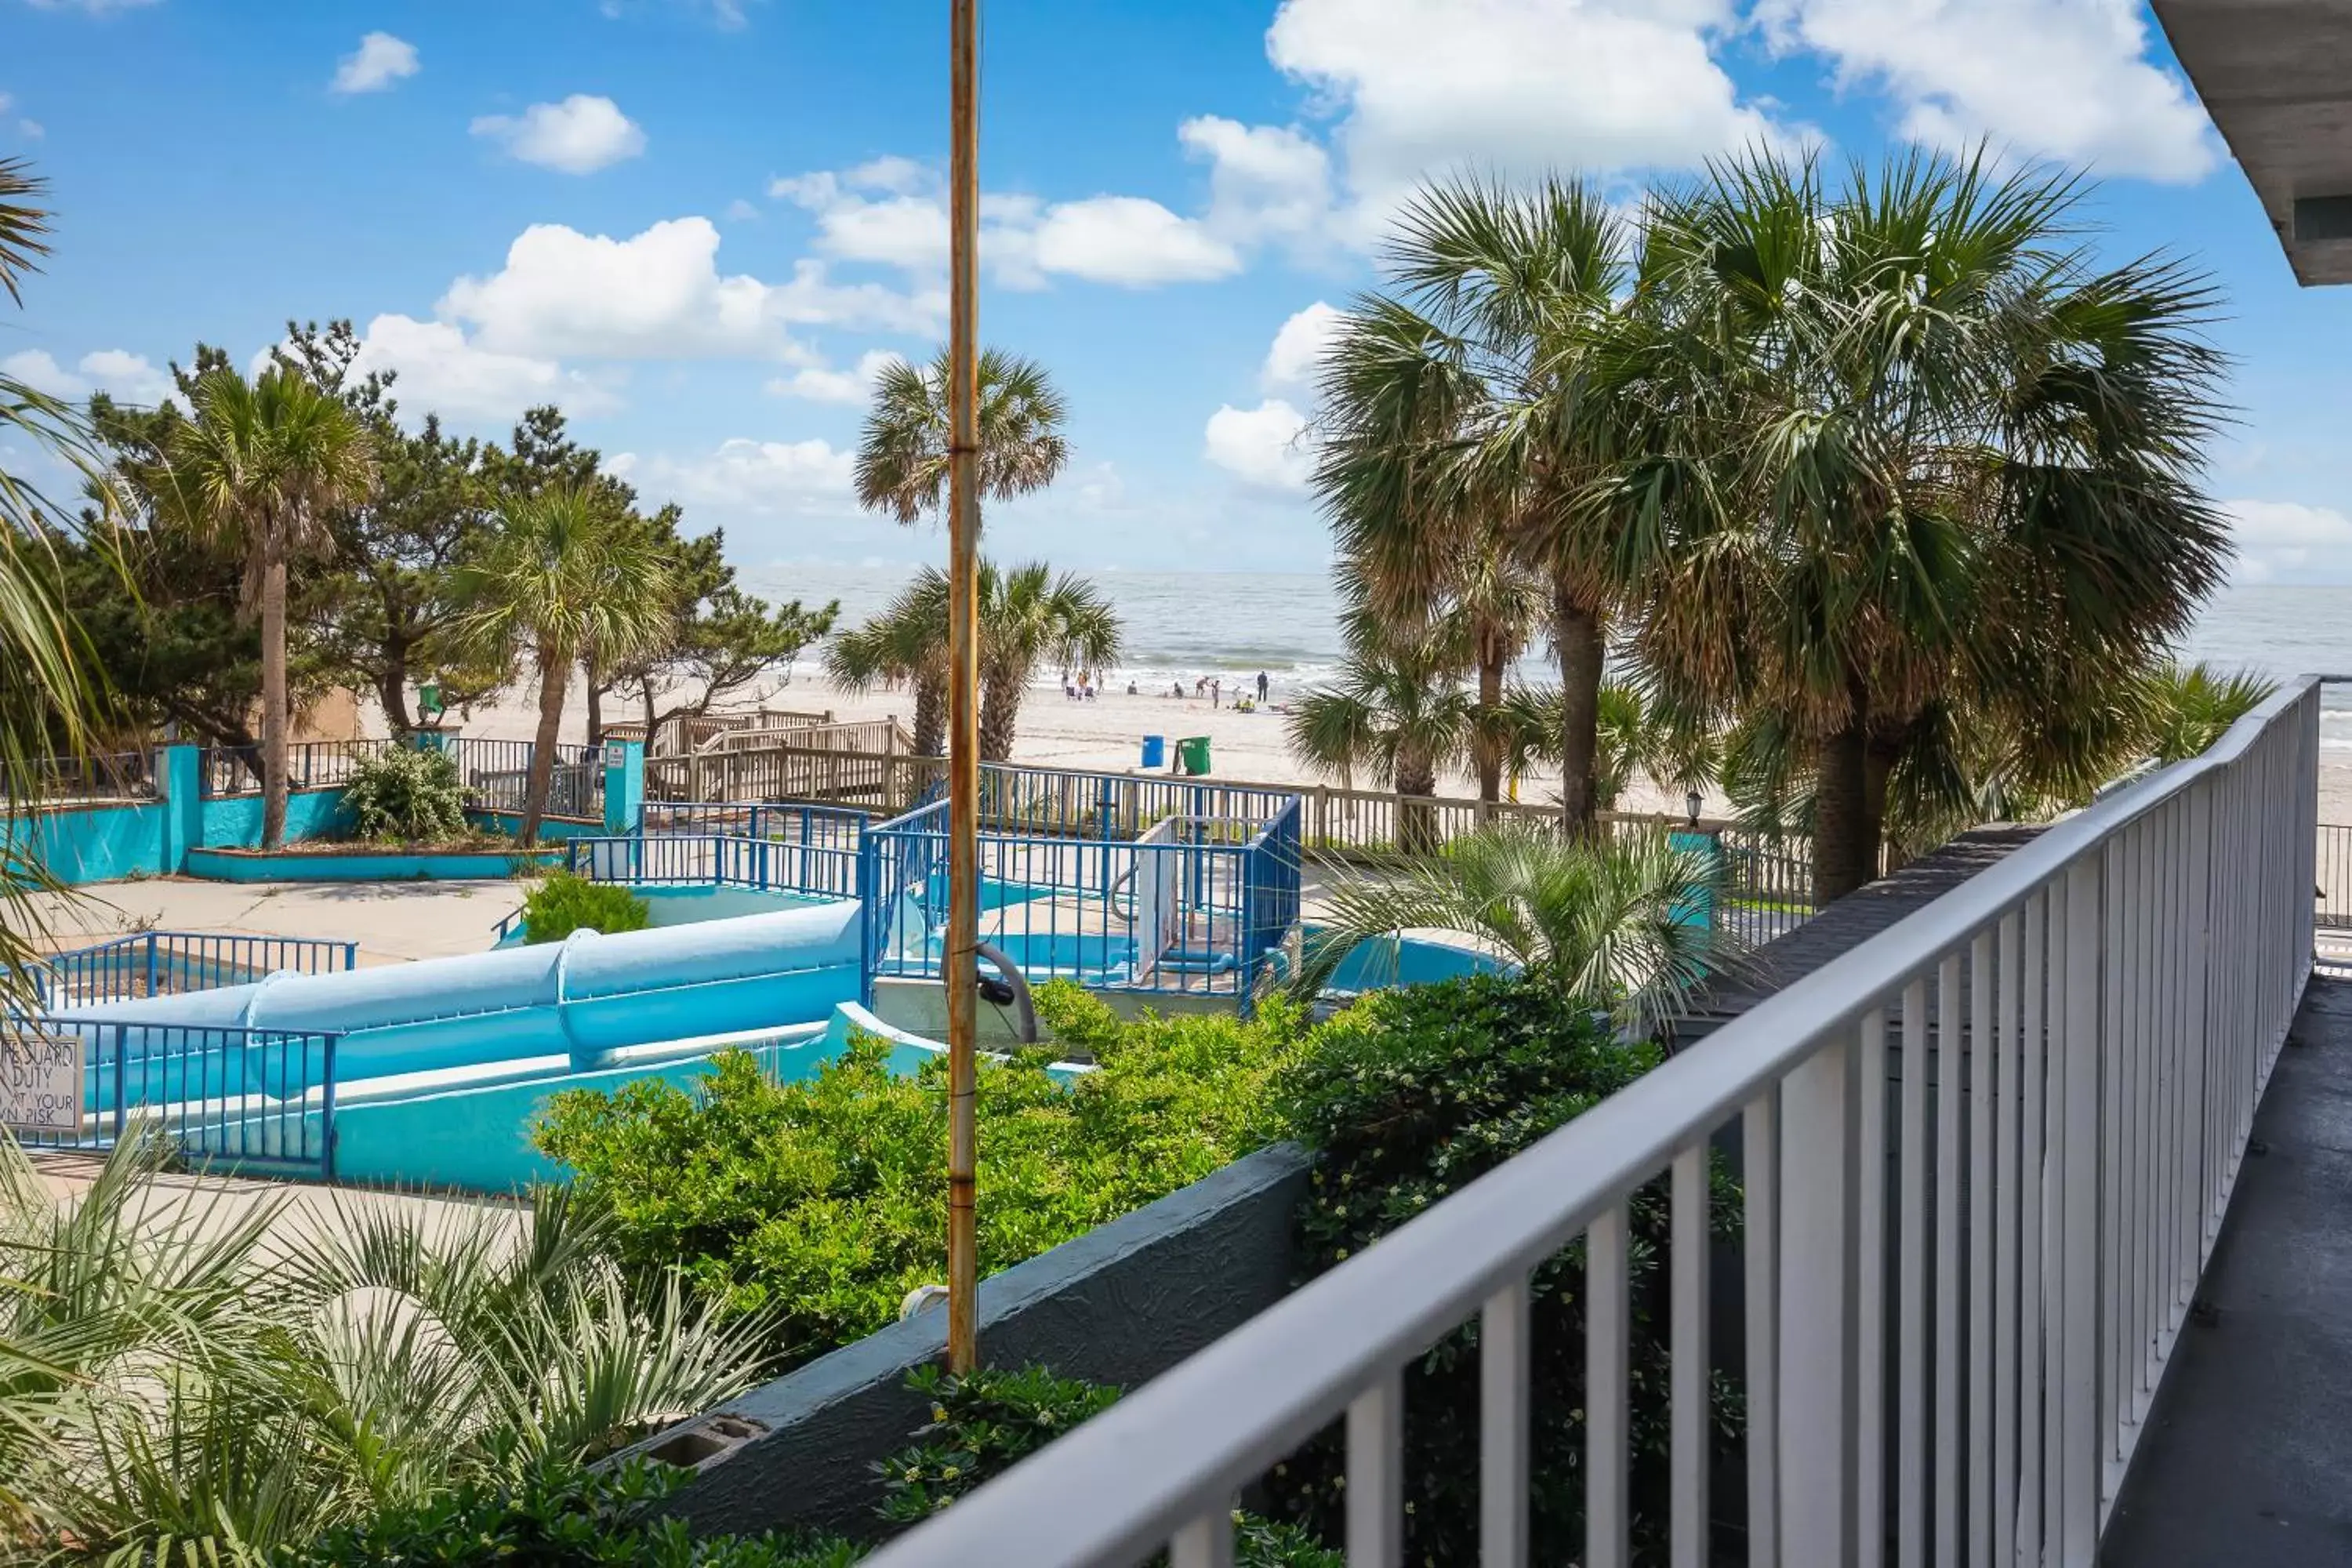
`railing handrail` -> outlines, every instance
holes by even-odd
[[[2058,823],[1999,862],[1778,992],[1709,1037],[1706,1049],[1674,1058],[1312,1282],[874,1557],[877,1568],[970,1563],[975,1542],[1003,1560],[1086,1563],[1138,1558],[1160,1548],[1182,1524],[1223,1507],[1234,1489],[1320,1428],[1370,1379],[1475,1314],[1497,1289],[1528,1272],[1665,1166],[1696,1137],[1706,1136],[1935,963],[1993,924],[2147,813],[2242,758],[2272,723],[2302,701],[2319,679],[2308,676],[2285,684],[2199,756],[2169,766]]]

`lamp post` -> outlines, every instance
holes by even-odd
[[[1704,797],[1699,790],[1693,788],[1687,792],[1685,799],[1688,826],[1695,829],[1698,826]]]
[[[948,1017],[950,1110],[948,1264],[950,1371],[966,1373],[976,1368],[976,1132],[978,712],[976,602],[977,489],[977,370],[978,103],[977,0],[951,0],[951,228],[950,384],[949,915],[941,966]]]

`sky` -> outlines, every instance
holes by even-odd
[[[906,562],[941,554],[941,539],[857,511],[849,475],[868,381],[878,362],[935,352],[945,321],[946,0],[0,0],[0,156],[27,156],[51,183],[56,251],[16,313],[0,307],[0,369],[51,392],[153,401],[201,340],[252,363],[296,320],[352,319],[412,419],[431,409],[458,431],[501,437],[522,407],[552,401],[649,500],[681,502],[692,530],[721,526],[737,563]],[[1400,201],[1429,176],[1579,173],[1630,205],[1646,183],[1760,142],[1869,161],[1921,142],[2087,170],[2101,253],[2180,252],[2211,273],[2225,303],[2211,335],[2231,356],[2236,423],[2215,448],[2208,482],[2237,522],[2241,582],[2352,582],[2352,451],[2341,411],[2352,295],[2296,288],[2256,203],[2140,3],[2115,0],[1002,0],[984,8],[982,339],[1044,362],[1068,399],[1071,463],[1050,491],[990,510],[990,551],[1089,570],[1315,570],[1328,558],[1302,449],[1317,350],[1351,299],[1378,281],[1378,244]]]

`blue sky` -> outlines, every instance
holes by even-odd
[[[918,559],[939,542],[858,514],[846,490],[865,375],[878,355],[929,353],[944,313],[945,0],[476,0],[476,4],[256,0],[0,0],[0,153],[29,154],[53,183],[58,251],[19,314],[0,318],[0,366],[61,393],[158,396],[161,367],[202,339],[252,359],[294,318],[353,318],[411,411],[497,436],[527,404],[551,400],[652,499],[682,500],[693,524],[723,527],[739,563]],[[987,9],[982,335],[1049,364],[1072,404],[1073,464],[1048,495],[991,514],[992,549],[1091,568],[1314,568],[1328,555],[1291,437],[1312,406],[1307,367],[1333,310],[1370,280],[1370,247],[1402,192],[1433,172],[1580,170],[1622,190],[1763,136],[1867,158],[1913,141],[1995,145],[2089,168],[2102,182],[2091,208],[2116,256],[2165,246],[2195,255],[2224,289],[2241,425],[2215,454],[2211,488],[2239,519],[2245,578],[2352,582],[2352,467],[2339,407],[2352,300],[2294,287],[2259,209],[2138,4],[2114,0],[1003,0]]]

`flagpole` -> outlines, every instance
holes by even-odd
[[[950,1100],[948,1364],[951,1372],[967,1373],[976,1367],[976,1078],[979,753],[976,562],[979,527],[976,321],[978,213],[978,0],[951,0],[951,225],[950,440],[949,910],[942,965],[948,1019]]]

